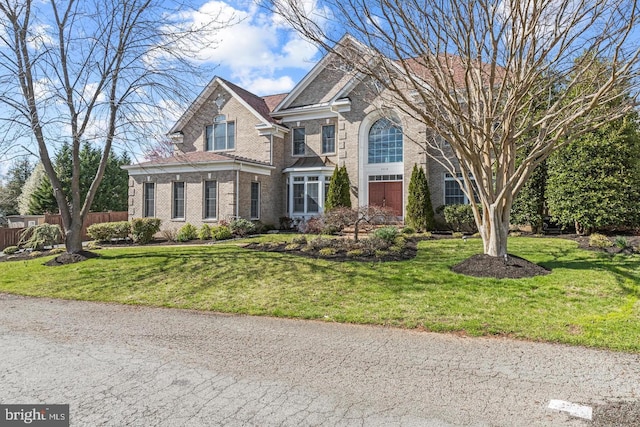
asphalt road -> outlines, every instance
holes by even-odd
[[[640,425],[640,356],[564,346],[497,339],[481,339],[385,328],[195,312],[188,311],[30,298],[0,294],[0,403],[25,403],[70,404],[71,426],[246,426],[364,425],[369,426],[559,426]],[[549,408],[552,399],[565,401],[594,409],[592,421]]]

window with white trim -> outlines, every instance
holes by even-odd
[[[306,215],[315,215],[321,213],[324,207],[330,179],[330,175],[326,176],[320,175],[316,173],[312,175],[298,176],[291,177],[289,183],[291,214],[295,216]]]
[[[204,210],[204,219],[215,219],[217,216],[217,181],[204,181],[204,198],[203,202]]]
[[[451,174],[445,172],[444,183],[444,205],[463,204],[470,204],[469,200],[458,183]],[[462,173],[457,173],[457,178],[460,180],[464,179]],[[474,177],[470,177],[472,184],[475,182],[473,178]]]
[[[155,217],[155,183],[151,182],[145,182],[143,190],[144,196],[143,217]]]
[[[250,205],[250,213],[251,219],[260,219],[260,182],[251,182]]]
[[[335,153],[335,125],[323,125],[322,128],[322,154],[326,154]]]
[[[300,156],[305,155],[306,137],[306,133],[305,128],[294,128],[293,131],[292,142],[293,140],[293,155]]]
[[[185,219],[185,183],[176,181],[172,183],[172,196],[172,219]]]
[[[205,133],[206,144],[204,149],[207,151],[220,151],[233,150],[235,147],[235,121],[227,121],[225,115],[219,115],[214,118],[213,125],[206,126]]]

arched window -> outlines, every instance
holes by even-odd
[[[369,131],[368,144],[368,163],[372,164],[379,163],[394,163],[403,161],[403,142],[402,129],[390,120],[384,118],[375,122]]]

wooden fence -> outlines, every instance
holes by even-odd
[[[85,219],[82,230],[82,239],[86,241],[90,239],[86,231],[90,225],[98,223],[124,221],[128,221],[128,212],[124,211],[120,212],[90,212]],[[0,228],[0,251],[9,246],[16,246],[19,241],[21,232],[26,228]],[[61,215],[56,214],[45,214],[45,223],[52,224],[56,224],[63,228]]]

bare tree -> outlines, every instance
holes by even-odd
[[[72,253],[81,251],[81,229],[104,173],[113,144],[136,140],[164,112],[159,101],[183,102],[190,92],[188,88],[195,70],[189,59],[195,46],[226,22],[218,22],[215,17],[201,22],[185,22],[186,7],[174,4],[177,9],[169,10],[150,0],[51,0],[47,2],[31,0],[0,0],[0,103],[9,113],[0,120],[3,131],[15,134],[21,129],[37,144],[39,157],[51,182],[63,222],[67,252]],[[84,140],[102,145],[101,161],[83,204],[80,195],[80,145]],[[73,168],[70,194],[65,194],[51,161],[50,150],[63,141],[71,143]]]
[[[422,143],[428,155],[445,167],[463,188],[473,208],[474,216],[484,243],[484,252],[493,257],[507,254],[507,236],[513,199],[535,169],[555,150],[609,121],[622,116],[634,108],[638,81],[639,38],[638,23],[640,7],[636,0],[483,0],[458,1],[436,0],[318,0],[312,9],[297,0],[267,0],[268,6],[285,18],[294,28],[356,70],[362,82],[371,81],[378,87],[385,107],[399,111],[424,124],[430,130]]]

